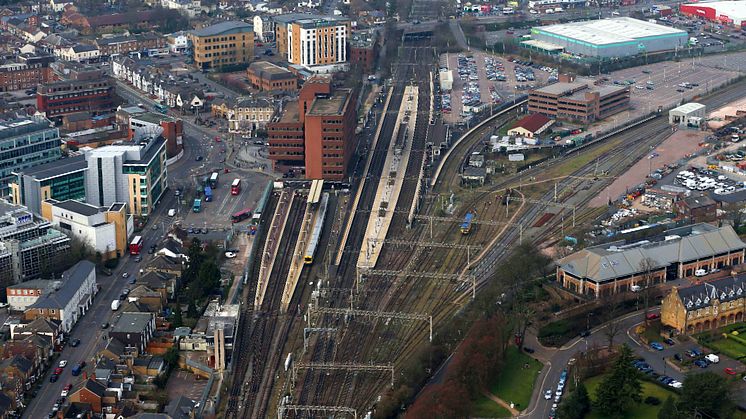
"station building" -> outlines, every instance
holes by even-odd
[[[709,224],[696,224],[667,230],[664,235],[630,243],[623,240],[587,248],[561,259],[557,263],[557,281],[563,287],[577,294],[593,298],[598,298],[632,290],[634,284],[642,287],[658,285],[674,279],[694,277],[696,270],[701,269],[708,271],[743,264],[746,247],[731,226],[715,227]],[[649,273],[643,268],[645,259],[650,262]],[[651,283],[645,285],[646,275],[651,277]]]
[[[555,52],[560,47],[565,53],[584,57],[609,58],[633,56],[637,54],[663,51],[686,47],[689,37],[687,32],[667,26],[627,17],[617,17],[609,19],[592,20],[552,25],[532,28],[531,33],[533,40],[542,42],[535,45],[544,45]]]
[[[678,125],[682,127],[702,127],[706,119],[706,107],[702,104],[691,102],[682,105],[670,110],[669,113],[669,123],[672,125]]]

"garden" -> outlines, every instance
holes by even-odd
[[[738,323],[722,328],[715,332],[708,332],[697,335],[696,338],[700,344],[729,357],[740,361],[746,364],[746,323]]]

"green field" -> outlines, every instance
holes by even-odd
[[[534,386],[535,379],[542,368],[543,364],[520,351],[514,346],[508,346],[506,358],[503,369],[490,387],[490,391],[501,399],[508,403],[514,403],[517,410],[523,410],[528,406]],[[523,367],[528,363],[528,368]]]
[[[657,406],[649,405],[641,402],[632,407],[625,416],[625,418],[634,419],[656,419],[659,411],[666,399],[670,396],[678,397],[675,393],[650,382],[642,381],[642,399],[651,396],[657,397],[662,402]],[[590,396],[592,400],[595,400],[595,394],[598,387],[605,377],[605,375],[600,375],[589,379],[584,382]],[[586,419],[602,419],[602,416],[592,409],[590,413],[586,415]]]
[[[733,339],[721,339],[706,343],[706,346],[718,351],[723,354],[727,355],[727,356],[741,361],[746,363],[746,346],[737,341]]]
[[[476,417],[503,418],[511,417],[510,412],[505,408],[485,396],[481,396],[472,403],[472,407],[470,412],[471,416]]]

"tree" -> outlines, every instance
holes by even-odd
[[[632,403],[641,401],[641,386],[637,372],[632,363],[634,359],[631,349],[626,344],[621,347],[619,355],[616,361],[611,374],[607,376],[599,386],[597,390],[596,399],[596,406],[603,417],[617,418],[622,417]]]
[[[701,415],[701,417],[716,418],[726,418],[731,416],[733,412],[734,406],[730,396],[730,387],[725,379],[710,371],[706,372],[687,375],[683,383],[682,391],[682,395],[678,404],[678,409],[685,416]]]
[[[645,325],[647,326],[649,322],[648,316],[650,300],[650,295],[655,278],[653,271],[656,266],[656,262],[647,256],[646,258],[642,259],[640,263],[640,269],[642,273],[641,277],[642,281],[641,285],[639,284],[642,288],[642,294],[644,302],[644,317]]]
[[[174,311],[172,317],[172,324],[173,328],[177,328],[182,326],[183,324],[183,318],[182,313],[181,304],[177,303],[174,309]]]
[[[197,312],[196,304],[194,299],[190,299],[187,310],[186,314],[188,318],[196,319],[199,315]]]
[[[602,332],[607,339],[608,343],[608,347],[610,350],[613,346],[614,339],[623,329],[623,325],[619,318],[620,311],[617,299],[613,295],[611,297],[605,300],[605,304],[602,305],[606,307],[602,312],[604,327]]]
[[[558,416],[564,419],[583,419],[590,408],[590,399],[586,388],[581,382],[567,398],[563,400],[559,407]]]
[[[658,419],[677,419],[681,417],[678,410],[676,403],[672,396],[669,396],[664,403],[661,408],[658,414]]]

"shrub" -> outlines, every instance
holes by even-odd
[[[645,398],[644,403],[647,404],[654,406],[660,405],[661,401],[659,398],[653,396],[649,396]]]

